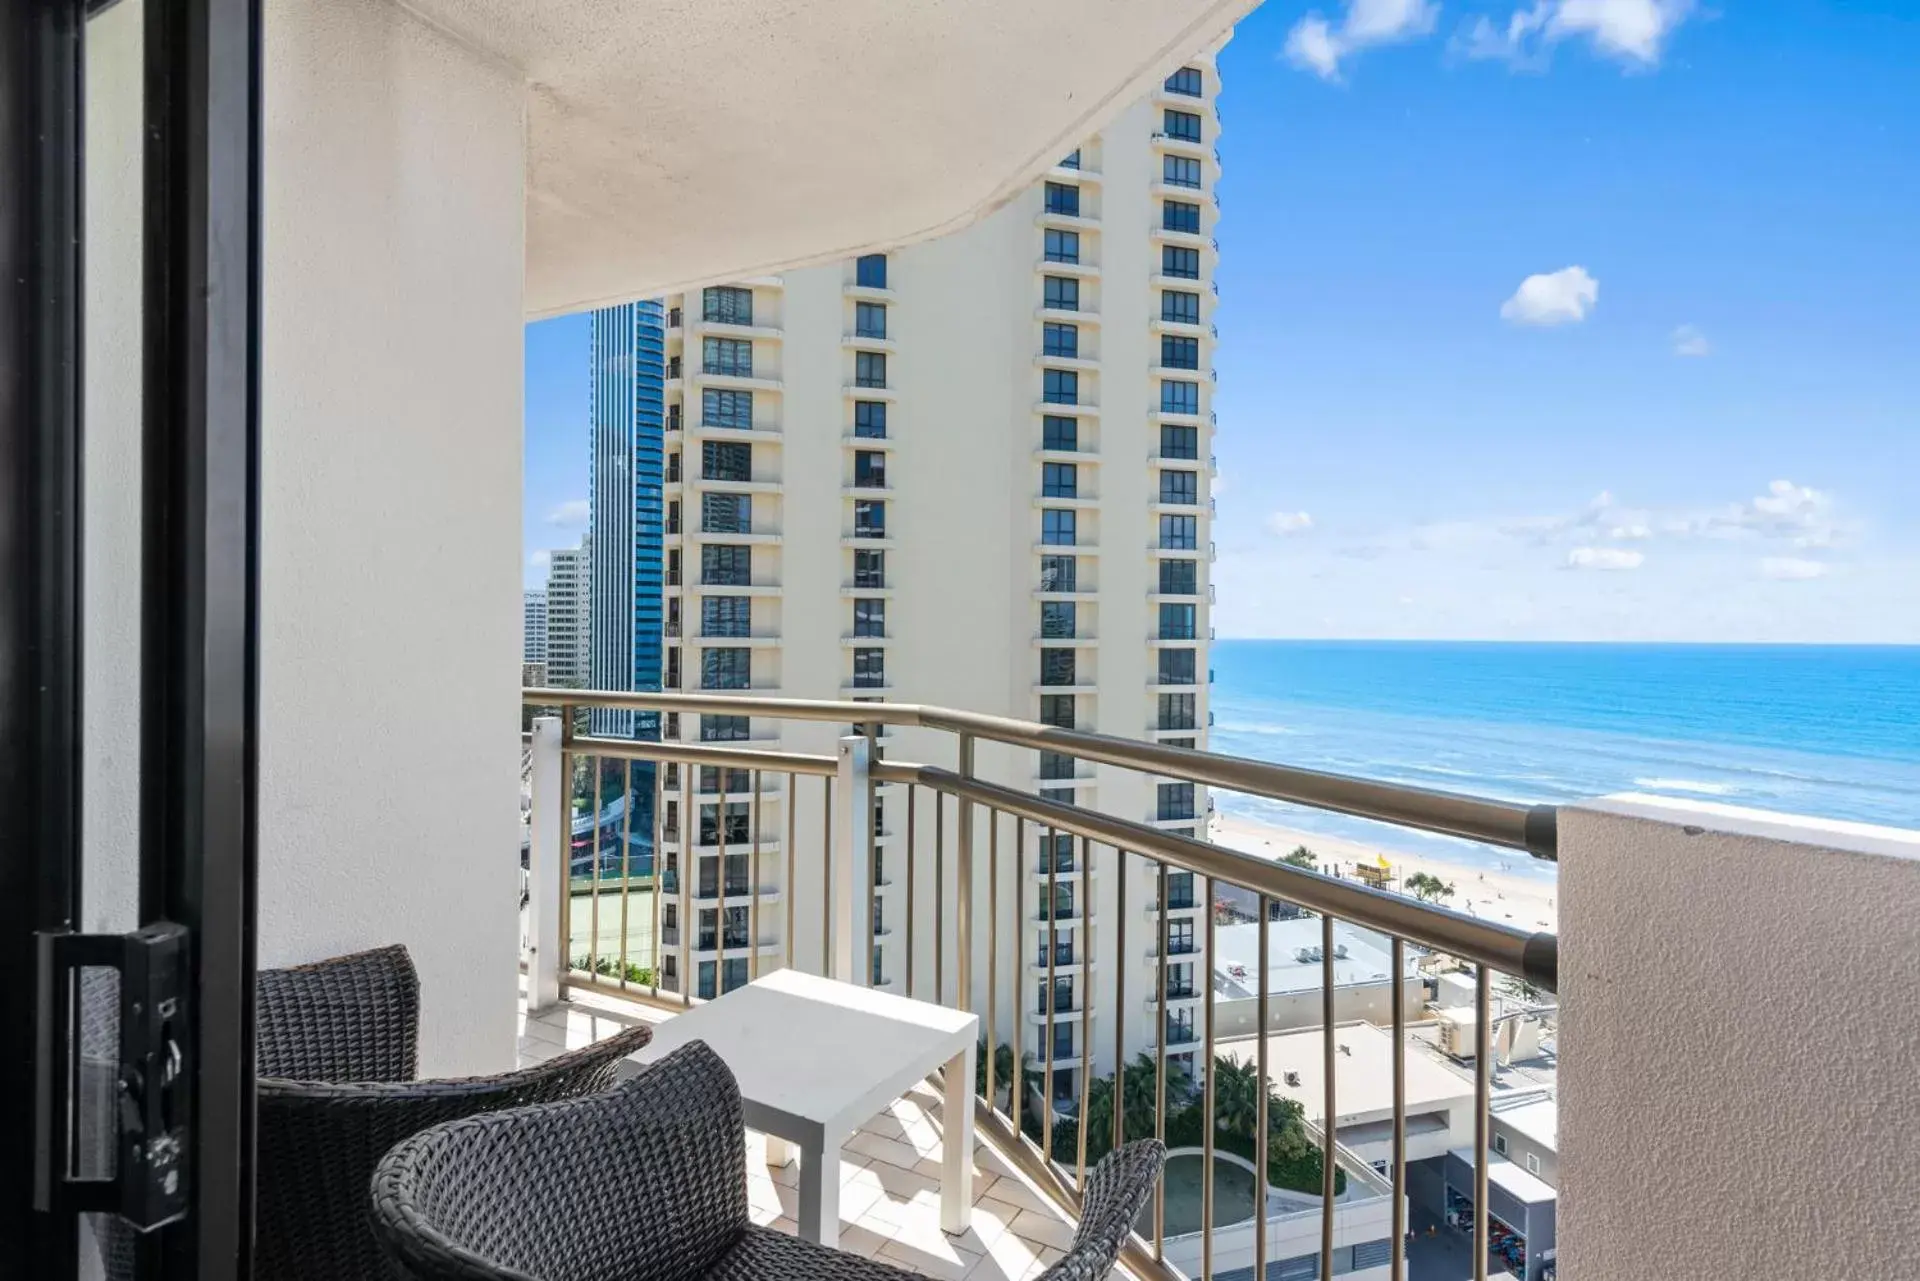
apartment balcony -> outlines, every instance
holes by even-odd
[[[1198,320],[1191,321],[1177,320],[1156,316],[1149,319],[1149,330],[1157,334],[1212,339],[1218,338],[1217,327],[1211,323]]]
[[[1100,325],[1100,317],[1096,308],[1070,308],[1043,306],[1036,308],[1034,313],[1035,319],[1044,322],[1070,323],[1084,327]]]
[[[841,343],[842,348],[847,350],[892,353],[896,353],[899,349],[898,340],[890,336],[854,333],[842,334]]]
[[[1035,261],[1035,274],[1068,277],[1073,277],[1086,280],[1098,280],[1103,272],[1097,263],[1082,260],[1070,261],[1060,261],[1043,258]]]
[[[1034,226],[1043,229],[1075,230],[1086,232],[1098,231],[1102,226],[1100,218],[1083,213],[1057,212],[1043,209],[1034,217]]]
[[[843,295],[850,300],[890,303],[899,301],[900,296],[898,291],[890,286],[864,285],[850,282],[843,286]]]
[[[784,330],[781,326],[751,321],[740,322],[717,319],[702,319],[696,322],[696,327],[702,335],[720,338],[730,338],[742,340],[777,340],[783,338]]]
[[[739,390],[770,393],[782,393],[785,387],[784,380],[778,377],[760,373],[727,371],[716,369],[702,369],[690,375],[690,380],[702,386],[725,390]]]

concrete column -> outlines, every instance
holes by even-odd
[[[1920,1060],[1920,833],[1629,795],[1560,810],[1561,922],[1558,1263],[1561,1281],[1603,1281],[1648,1273],[1676,1277],[1766,1277],[1779,1281],[1898,1275],[1920,1257],[1920,1164],[1912,1159],[1920,1111],[1913,1075]]]
[[[481,1072],[512,1066],[516,983],[524,230],[524,141],[521,79],[387,0],[268,0],[265,24],[262,679],[260,963],[269,967],[396,941],[408,946],[422,978],[422,1073]]]

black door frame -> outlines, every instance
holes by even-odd
[[[148,0],[144,13],[145,135],[140,891],[141,922],[174,921],[191,931],[192,973],[187,1034],[190,1214],[141,1240],[140,1276],[168,1281],[242,1281],[251,1274],[259,594],[260,0]],[[0,983],[0,1134],[35,1133],[34,1017],[69,1021],[72,1003],[34,1010],[35,936],[80,929],[81,836],[83,109],[85,19],[102,0],[9,0],[0,11],[0,257],[0,763],[0,791],[14,811],[0,829]],[[42,1163],[33,1143],[0,1142],[0,1272],[61,1281],[77,1275],[75,1221],[33,1209]],[[46,1112],[65,1112],[60,1082]]]

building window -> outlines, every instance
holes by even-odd
[[[1071,405],[1079,403],[1078,394],[1078,372],[1071,370],[1059,370],[1050,368],[1043,371],[1043,399],[1046,403]]]
[[[700,741],[707,742],[747,741],[750,736],[750,721],[746,716],[718,715],[703,715],[700,719]]]
[[[1040,653],[1040,683],[1044,686],[1071,686],[1075,684],[1075,651],[1071,649],[1042,649]]]
[[[887,384],[887,358],[885,353],[860,351],[855,354],[855,386],[870,388],[885,388]]]
[[[1163,367],[1191,370],[1198,370],[1199,347],[1198,338],[1162,335],[1160,361]]]
[[[886,603],[884,599],[858,599],[853,602],[853,636],[858,637],[883,637],[885,633],[885,609]]]
[[[1043,420],[1043,449],[1077,453],[1078,424],[1076,418],[1059,415],[1044,415]]]
[[[1072,780],[1075,776],[1075,763],[1072,757],[1058,752],[1044,750],[1039,753],[1039,775],[1042,780]]]
[[[1492,1138],[1492,1148],[1495,1153],[1502,1155],[1507,1155],[1508,1149],[1506,1136],[1496,1133]]]
[[[1162,549],[1175,550],[1197,550],[1197,517],[1190,515],[1160,515],[1159,520],[1159,545]]]
[[[1163,86],[1168,93],[1196,97],[1203,97],[1203,73],[1199,68],[1183,67],[1168,77]]]
[[[1160,474],[1160,486],[1159,501],[1164,504],[1185,505],[1198,505],[1197,481],[1198,473],[1190,471],[1163,470]]]
[[[853,651],[853,685],[858,688],[880,688],[885,686],[885,651],[877,648],[858,648]]]
[[[877,500],[856,500],[854,504],[855,537],[883,538],[886,532],[886,511],[884,502]]]
[[[751,688],[751,649],[736,647],[708,647],[701,652],[701,681],[703,690],[745,690]]]
[[[1202,119],[1199,114],[1165,107],[1163,111],[1163,130],[1169,138],[1185,141],[1198,142],[1202,141]]]
[[[1058,167],[1078,170],[1081,166],[1081,149],[1076,149],[1058,161]]]
[[[1201,210],[1199,204],[1165,199],[1163,203],[1163,230],[1196,234],[1201,232]]]
[[[705,374],[751,377],[753,372],[753,344],[748,341],[724,338],[707,337],[703,341],[703,370]]]
[[[1188,730],[1196,728],[1196,695],[1189,693],[1175,694],[1160,694],[1157,698],[1157,714],[1156,728],[1163,730]]]
[[[1201,186],[1201,162],[1198,158],[1184,156],[1166,155],[1163,159],[1163,180],[1166,185],[1198,190]]]
[[[867,401],[856,401],[854,405],[854,433],[855,437],[883,439],[887,437],[887,402]]]
[[[1199,414],[1199,386],[1197,382],[1178,380],[1162,380],[1161,385],[1161,413]]]
[[[701,582],[706,585],[725,586],[746,586],[751,584],[751,549],[745,546],[729,545],[703,545],[701,549]]]
[[[1066,639],[1076,637],[1076,602],[1047,601],[1041,603],[1041,637],[1048,639]]]
[[[854,555],[854,587],[862,589],[879,589],[885,587],[885,552],[876,550],[855,550]]]
[[[751,429],[754,423],[753,406],[753,393],[745,391],[702,388],[702,424],[707,427]]]
[[[1162,685],[1196,685],[1195,650],[1187,648],[1159,649],[1157,667],[1158,683]]]
[[[1043,280],[1043,306],[1049,309],[1075,311],[1080,309],[1079,281],[1075,278],[1047,276]]]
[[[1072,510],[1043,509],[1042,543],[1047,545],[1072,546],[1076,544],[1076,512]]]
[[[887,288],[888,274],[888,263],[886,254],[864,255],[856,260],[856,284],[861,287],[882,289]]]
[[[1200,324],[1200,294],[1174,290],[1164,290],[1161,295],[1162,307],[1161,318],[1164,323]]]
[[[1159,580],[1158,589],[1161,594],[1174,595],[1197,595],[1197,562],[1190,560],[1161,560],[1159,568]]]
[[[1524,1154],[1524,1162],[1526,1170],[1531,1174],[1538,1175],[1542,1166],[1537,1154],[1530,1152]]]
[[[1039,590],[1043,592],[1072,593],[1077,591],[1077,558],[1070,556],[1042,555]]]
[[[724,783],[724,790],[729,793],[742,793],[751,790],[751,770],[728,768],[724,772],[712,766],[701,766],[698,771],[696,790],[703,795],[720,794]]]
[[[1195,640],[1196,618],[1196,606],[1190,603],[1163,603],[1158,606],[1159,640]],[[1192,728],[1191,724],[1180,728]]]
[[[1043,354],[1051,357],[1078,358],[1078,329],[1076,325],[1053,322],[1046,322],[1043,327]]]
[[[702,509],[702,531],[706,533],[751,533],[751,495],[713,492],[705,492],[701,495]]]
[[[708,637],[739,638],[751,636],[750,598],[729,596],[708,596],[701,599],[702,635]]]
[[[666,484],[677,484],[681,482],[682,476],[682,456],[678,451],[667,455],[664,479]]]
[[[1074,231],[1048,228],[1044,232],[1044,261],[1077,264],[1080,260],[1080,236]]]
[[[886,454],[877,451],[859,450],[854,454],[854,486],[862,488],[886,488]]]
[[[1075,695],[1042,695],[1040,699],[1040,720],[1042,724],[1065,729],[1073,729],[1076,723],[1075,716]]]
[[[1190,425],[1164,424],[1160,428],[1160,445],[1159,456],[1164,459],[1197,460],[1199,428]]]
[[[1080,190],[1077,185],[1048,182],[1044,184],[1045,209],[1047,213],[1068,216],[1078,216],[1080,212]]]
[[[703,478],[707,480],[738,483],[750,482],[752,470],[752,447],[744,442],[706,441],[702,443],[702,458]]]
[[[1077,467],[1073,464],[1048,462],[1043,464],[1043,497],[1077,497]]]
[[[669,432],[681,431],[683,425],[683,412],[681,404],[675,403],[667,407],[665,430]]]
[[[860,301],[855,304],[855,333],[857,337],[877,339],[885,339],[887,335],[887,307],[883,304]]]
[[[753,292],[746,288],[723,286],[703,289],[702,314],[704,322],[741,325],[753,325]]]
[[[681,533],[681,504],[678,500],[668,501],[665,516],[664,532],[669,535],[675,535]]]
[[[1161,248],[1162,263],[1161,271],[1164,276],[1185,279],[1198,279],[1200,274],[1200,254],[1198,249],[1164,244]]]

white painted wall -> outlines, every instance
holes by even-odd
[[[260,962],[268,967],[396,941],[408,945],[422,976],[422,1072],[496,1071],[513,1065],[516,899],[521,460],[523,136],[519,81],[385,0],[275,0],[266,9],[264,261]]]
[[[1914,1159],[1920,1104],[1913,1082],[1920,1057],[1920,1008],[1914,1003],[1920,953],[1920,833],[1762,813],[1728,806],[1625,796],[1560,810],[1561,989],[1559,1263],[1564,1281],[1601,1281],[1656,1272],[1660,1276],[1822,1281],[1829,1278],[1911,1276],[1920,1264],[1920,1163]]]

